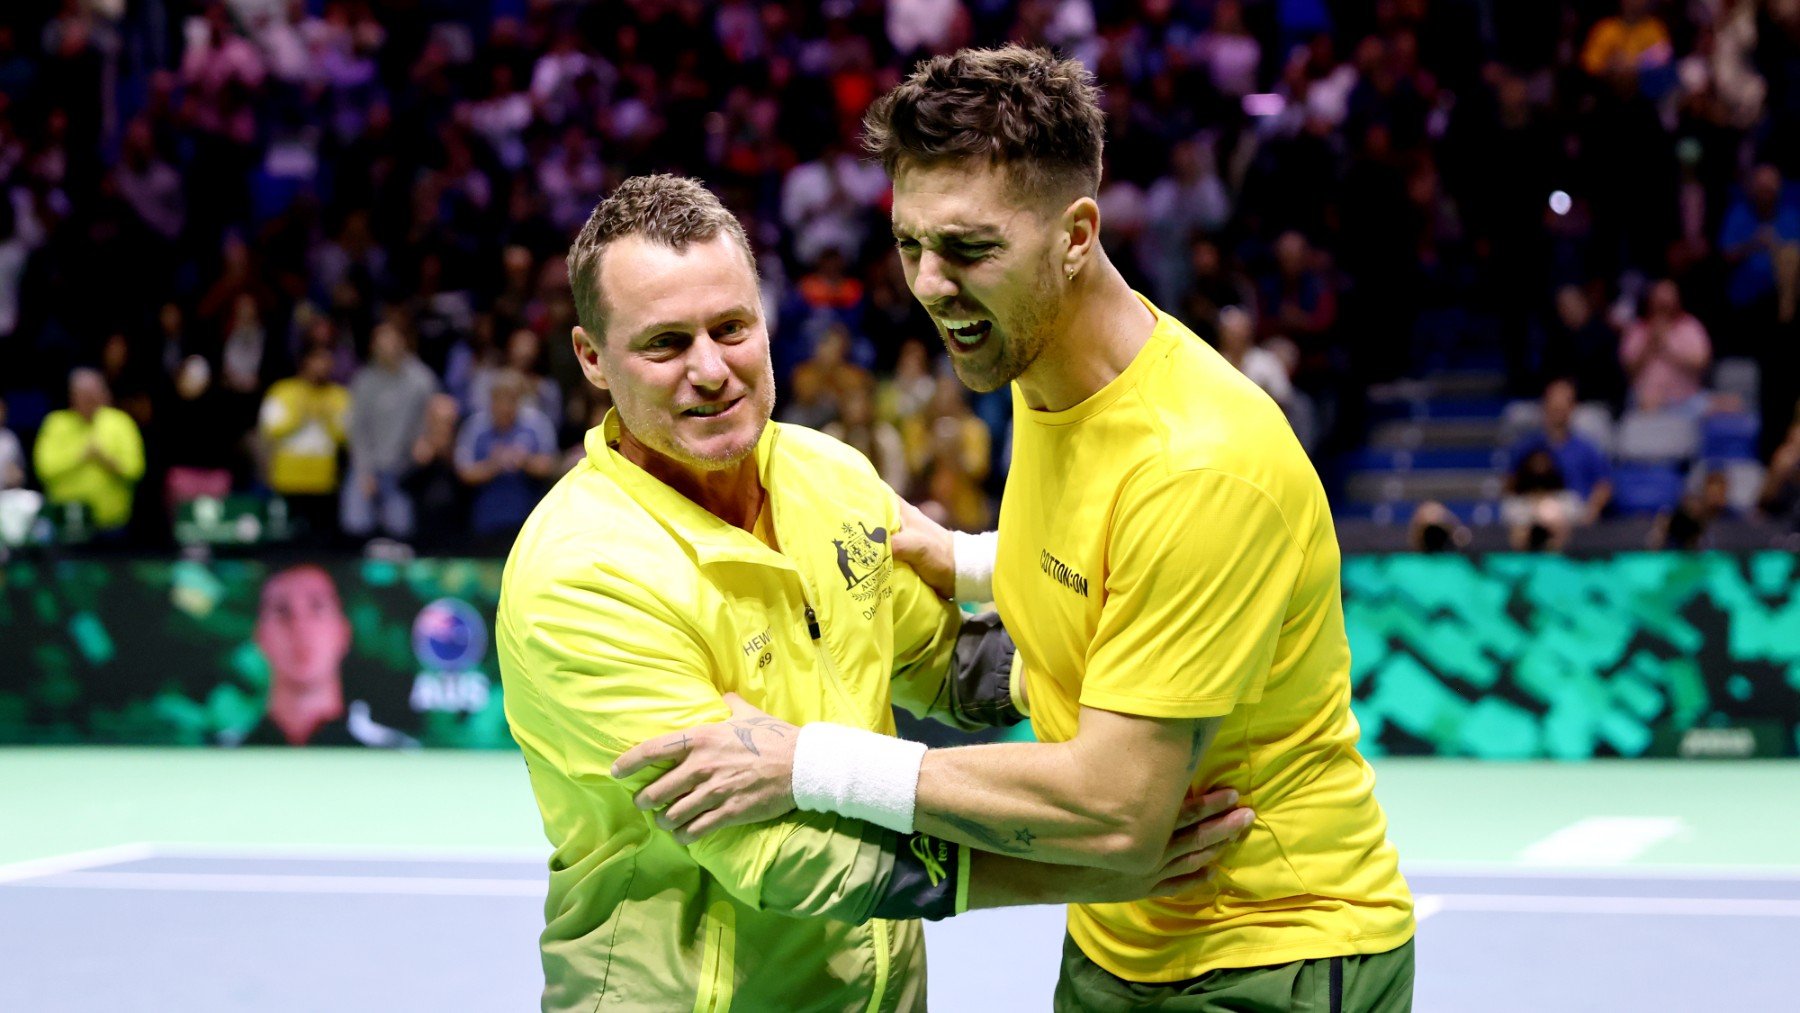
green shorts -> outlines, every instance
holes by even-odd
[[[1183,981],[1156,983],[1130,982],[1110,974],[1085,955],[1071,937],[1065,936],[1062,965],[1053,1005],[1055,1013],[1122,1013],[1137,1010],[1161,1010],[1191,1013],[1405,1013],[1413,1008],[1414,964],[1412,940],[1386,953],[1315,959],[1270,966],[1220,969]]]

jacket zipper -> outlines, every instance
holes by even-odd
[[[869,1010],[879,1013],[882,1009],[890,973],[890,928],[887,922],[881,919],[872,919],[870,923],[872,931],[875,963],[875,980],[873,985]]]
[[[735,972],[735,911],[727,900],[715,900],[709,907],[705,920],[705,939],[699,985],[694,1004],[694,1013],[728,1013],[733,1000]]]
[[[827,647],[822,640],[822,632],[815,609],[805,598],[803,589],[803,601],[808,632],[827,675],[827,680],[836,692],[845,716],[853,718],[860,715],[860,710],[856,707],[840,677]]]
[[[882,1009],[889,980],[891,960],[889,927],[883,919],[873,919],[869,922],[871,929],[871,941],[875,965],[875,978],[872,988],[869,1009],[876,1012]],[[808,632],[832,685],[849,713],[853,715],[857,713],[846,689],[842,683],[828,649],[822,639],[822,633],[815,608],[805,600],[803,591],[804,611]]]

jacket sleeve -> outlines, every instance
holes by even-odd
[[[1015,671],[1016,649],[995,611],[967,617],[952,609],[959,619],[948,656],[940,663],[916,665],[896,670],[892,685],[893,703],[917,717],[928,718],[965,730],[1014,725],[1028,716],[1019,706],[1013,680],[1023,676]]]
[[[291,388],[283,382],[277,382],[265,395],[259,413],[259,428],[264,439],[279,441],[284,439],[307,421],[290,395]]]
[[[121,412],[111,433],[106,450],[113,458],[122,479],[129,482],[135,482],[142,478],[145,470],[145,451],[141,434],[134,420]]]
[[[39,480],[46,483],[55,481],[80,464],[85,444],[77,438],[65,415],[58,412],[48,416],[38,435],[34,446],[33,465]]]
[[[655,765],[619,782],[611,777],[610,766],[623,751],[654,736],[730,717],[715,676],[718,663],[696,629],[648,587],[623,576],[595,570],[590,578],[557,577],[502,604],[500,643],[507,693],[529,698],[507,706],[514,735],[559,767],[562,775],[614,796],[623,807],[669,765]],[[715,831],[687,848],[694,861],[740,901],[758,909],[854,922],[870,918],[889,891],[901,836],[876,826],[830,813],[794,813],[770,822]],[[640,814],[650,834],[664,834],[648,812]]]

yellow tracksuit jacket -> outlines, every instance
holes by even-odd
[[[922,714],[937,698],[955,646],[960,615],[906,569],[894,567],[888,542],[898,517],[888,489],[857,451],[811,430],[770,423],[755,452],[781,553],[707,512],[618,455],[616,414],[587,435],[587,457],[548,494],[523,526],[505,568],[496,629],[508,721],[524,753],[553,853],[541,951],[546,977],[544,1010],[912,1010],[924,1007],[923,947],[918,922],[870,918],[892,871],[898,834],[829,813],[794,813],[778,821],[714,832],[685,849],[631,802],[655,770],[617,782],[608,768],[623,751],[655,735],[729,717],[721,694],[734,690],[756,707],[796,724],[824,720],[893,734],[892,702]]]

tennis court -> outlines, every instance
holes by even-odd
[[[0,955],[0,1011],[519,1010],[535,1008],[544,849],[519,758],[511,754],[30,749],[0,751]],[[1800,769],[1781,763],[1688,764],[1641,761],[1560,766],[1385,759],[1380,788],[1420,906],[1418,1009],[1423,1011],[1789,1009],[1792,994],[1778,970],[1800,946]],[[929,927],[933,1010],[1047,1009],[1062,931],[1059,908],[981,912]]]

